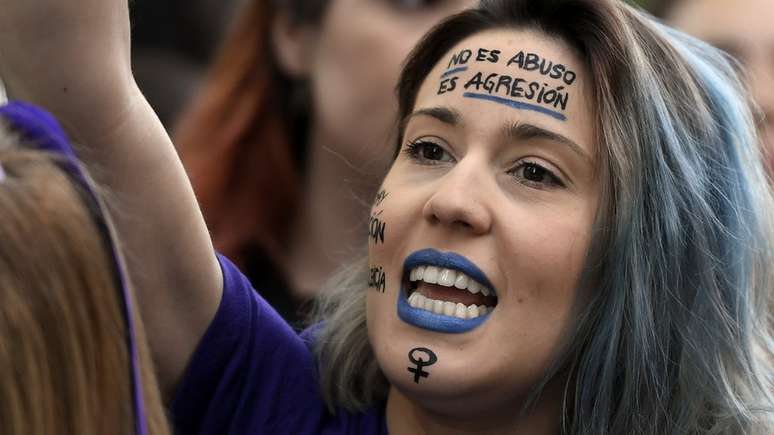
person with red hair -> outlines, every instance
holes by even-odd
[[[364,234],[369,204],[390,162],[390,138],[397,105],[393,92],[403,59],[424,32],[443,17],[476,3],[470,0],[419,1],[413,0],[382,0],[365,2],[354,0],[251,0],[245,5],[224,42],[200,94],[176,127],[175,142],[196,192],[217,249],[241,266],[257,289],[291,322],[298,323],[298,303],[310,298],[333,270],[357,253],[354,247]]]

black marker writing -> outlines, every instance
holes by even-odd
[[[460,77],[451,77],[453,78],[441,80],[441,83],[438,87],[438,95],[444,94],[452,91],[457,88],[457,79]]]
[[[490,50],[479,48],[477,52],[476,61],[480,62],[485,61],[492,63],[497,63],[499,60],[499,56],[502,52],[499,50]]]
[[[465,49],[458,53],[452,55],[447,68],[448,69],[454,66],[467,63],[472,55],[472,50]]]
[[[434,352],[426,348],[420,348],[413,348],[408,354],[409,361],[416,367],[408,367],[408,371],[414,374],[414,382],[419,384],[421,378],[428,378],[430,374],[429,372],[423,370],[424,367],[430,366],[436,363],[438,359]]]
[[[555,79],[562,79],[568,85],[572,85],[577,77],[577,74],[563,65],[541,57],[537,54],[533,53],[526,53],[521,51],[516,54],[507,62],[506,66],[516,65],[527,71],[534,71],[538,70],[543,75]]]
[[[386,287],[386,275],[382,267],[378,266],[379,267],[371,267],[370,269],[368,286],[384,294]]]
[[[439,95],[455,90],[456,88],[458,77],[453,77],[451,78],[442,80],[440,83],[438,92],[436,93]]]
[[[380,206],[383,201],[389,196],[389,192],[385,191],[387,190],[381,189],[377,194],[374,201],[374,207],[376,207]]]
[[[555,88],[546,83],[533,82],[527,82],[525,79],[492,73],[485,75],[481,72],[477,72],[469,81],[464,84],[464,89],[467,90],[472,87],[476,92],[485,91],[491,95],[499,95],[525,99],[534,101],[540,104],[550,105],[561,110],[566,110],[569,99],[569,95],[566,91],[564,86],[559,86]]]
[[[477,48],[474,60],[477,62],[482,62],[497,63],[500,59],[501,51],[482,48]],[[464,49],[459,52],[452,55],[447,66],[448,69],[458,65],[464,65],[468,63],[473,55],[474,52],[468,49]]]
[[[369,219],[369,235],[375,244],[378,244],[379,242],[384,243],[386,223],[380,220],[378,216],[382,214],[382,210],[375,215],[372,215]]]

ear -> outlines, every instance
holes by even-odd
[[[302,78],[308,74],[311,64],[314,51],[314,36],[317,30],[313,25],[294,23],[286,11],[279,10],[273,19],[271,31],[272,45],[279,67],[290,76],[297,78]]]

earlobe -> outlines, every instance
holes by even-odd
[[[315,29],[312,25],[294,23],[288,13],[283,11],[278,11],[272,23],[271,36],[272,48],[275,54],[279,67],[287,74],[296,78],[302,78],[308,74],[311,62],[311,55],[314,49],[313,45]]]

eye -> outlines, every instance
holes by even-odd
[[[405,146],[404,153],[411,159],[419,163],[431,165],[440,163],[453,162],[454,159],[449,152],[444,149],[441,145],[432,141],[425,139],[418,139],[418,140],[410,142]]]
[[[509,171],[519,182],[528,186],[541,189],[547,189],[565,187],[565,185],[552,171],[537,163],[528,161],[522,161],[513,169]]]

